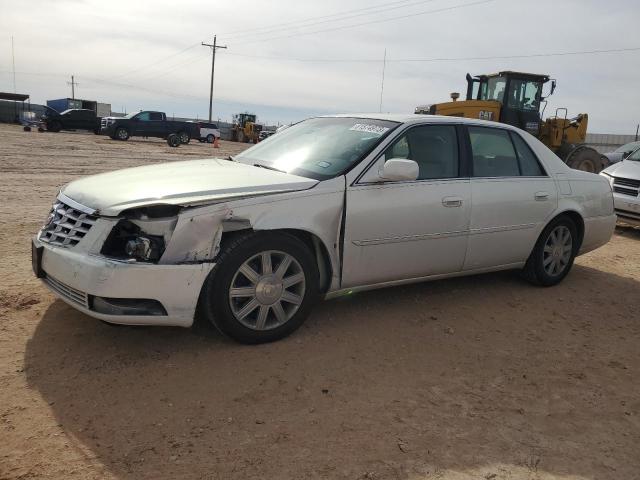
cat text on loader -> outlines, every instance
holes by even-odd
[[[451,93],[452,102],[448,102],[417,107],[415,113],[433,114],[490,120],[513,125],[530,133],[538,138],[572,168],[597,173],[609,164],[608,159],[592,148],[584,144],[587,130],[588,116],[585,112],[571,118],[567,118],[567,108],[557,108],[555,116],[543,120],[540,109],[542,104],[546,105],[543,87],[547,82],[551,81],[548,97],[555,91],[556,82],[545,75],[508,71],[504,71],[496,74],[472,76],[467,74],[467,88],[466,101],[457,101],[459,93]]]
[[[234,141],[246,143],[257,143],[259,135],[262,130],[263,126],[256,123],[256,114],[240,113],[233,116],[232,139]]]

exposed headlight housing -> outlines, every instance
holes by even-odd
[[[161,257],[165,249],[165,241],[163,236],[147,234],[140,227],[129,220],[125,219],[119,221],[109,234],[101,250],[101,254],[110,257],[122,260],[132,260],[144,262],[157,262]]]

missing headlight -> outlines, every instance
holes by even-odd
[[[124,219],[119,221],[109,234],[101,250],[101,254],[114,258],[121,259],[134,259],[138,261],[149,262],[155,262],[159,260],[163,253],[165,248],[164,238],[162,236],[145,234],[137,225],[128,220]]]

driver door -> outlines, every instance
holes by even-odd
[[[360,180],[347,188],[342,284],[344,288],[382,283],[461,271],[466,251],[471,209],[470,180],[461,175],[461,159],[457,127],[453,125],[420,125],[408,129],[398,137]],[[419,168],[418,180],[393,182],[382,181],[375,172],[390,158],[405,158],[417,161]]]

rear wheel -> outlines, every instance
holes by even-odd
[[[241,236],[226,246],[217,263],[204,285],[201,296],[201,307],[207,319],[223,333],[242,343],[254,344],[274,341],[285,337],[297,329],[305,320],[318,297],[318,269],[313,255],[307,247],[295,237],[282,233],[262,233]]]
[[[115,133],[115,137],[119,140],[125,141],[129,139],[129,133],[125,128],[121,127],[120,127],[116,129]]]
[[[523,270],[524,277],[532,283],[544,286],[556,285],[568,274],[572,266],[579,247],[577,229],[575,223],[569,217],[561,216],[552,221],[542,232]]]
[[[168,135],[167,140],[167,144],[171,147],[179,147],[182,143],[178,135],[174,133],[172,133]]]
[[[182,144],[188,144],[190,141],[190,135],[186,132],[182,131],[177,134]]]

